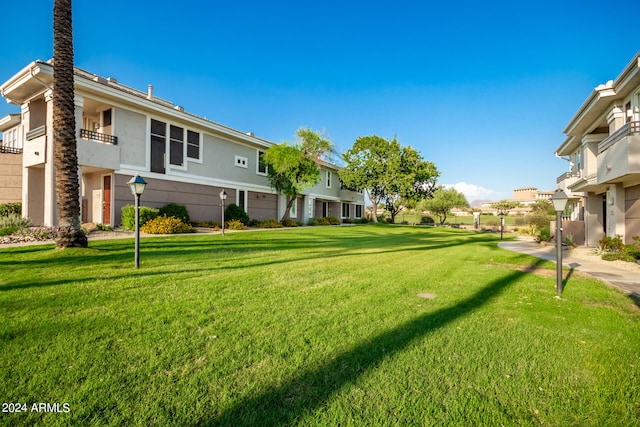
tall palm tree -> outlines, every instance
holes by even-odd
[[[78,247],[87,247],[87,239],[80,227],[80,213],[79,188],[75,125],[74,78],[74,66],[71,0],[54,0],[53,28],[54,32],[53,86],[53,132],[54,158],[58,221],[58,232],[56,240],[57,248]]]

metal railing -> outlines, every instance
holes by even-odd
[[[580,172],[578,171],[576,172],[568,172],[564,173],[557,178],[557,183],[560,183],[565,180],[571,178],[579,178],[580,176]]]
[[[80,137],[84,139],[98,141],[114,145],[117,145],[118,139],[116,136],[109,135],[89,130],[85,129],[81,129],[80,133]]]
[[[624,125],[598,144],[598,155],[605,151],[610,147],[623,138],[632,135],[640,134],[640,121],[636,121],[630,122]]]
[[[21,148],[17,148],[5,146],[0,146],[0,153],[13,154],[21,154],[23,153],[23,149]]]

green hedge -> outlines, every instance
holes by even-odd
[[[122,207],[121,211],[122,217],[122,225],[125,230],[135,230],[135,206],[130,204]],[[140,206],[140,226],[144,225],[147,222],[159,216],[159,209],[150,208],[145,206]]]

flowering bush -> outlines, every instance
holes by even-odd
[[[227,221],[225,224],[226,224],[226,228],[230,230],[246,230],[248,227],[241,222],[241,221],[236,219],[236,220]]]
[[[9,213],[5,216],[0,216],[0,236],[4,235],[8,235],[18,231],[24,228],[30,227],[32,225],[30,220],[28,218],[24,218],[18,213]]]
[[[255,225],[261,228],[281,228],[283,227],[282,223],[279,222],[275,219],[267,219],[269,220],[260,221]]]
[[[183,223],[180,219],[173,217],[159,216],[145,223],[140,229],[141,232],[149,234],[169,234],[188,233],[195,232],[195,230],[191,225]]]

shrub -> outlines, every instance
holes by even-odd
[[[307,223],[307,225],[311,226],[315,226],[318,225],[318,222],[316,218],[310,218]]]
[[[317,224],[320,225],[339,225],[340,223],[339,219],[333,216],[329,216],[327,217],[323,217],[317,218]]]
[[[122,225],[125,230],[133,230],[135,227],[135,206],[130,204],[124,206],[121,208],[122,220]],[[151,208],[144,206],[140,206],[140,225],[141,227],[149,221],[155,219],[159,214],[159,210]]]
[[[157,217],[148,221],[140,228],[141,232],[149,234],[167,234],[188,233],[195,232],[195,229],[188,224],[183,223],[181,219],[175,217],[157,216]]]
[[[621,251],[624,247],[621,236],[617,235],[614,237],[606,236],[597,243],[601,246],[604,251],[609,251],[614,252]]]
[[[111,226],[103,224],[96,224],[96,230],[101,231],[113,231],[113,229]]]
[[[281,223],[275,219],[270,219],[259,222],[257,226],[261,228],[281,228],[283,227],[282,223]]]
[[[551,233],[549,227],[543,227],[545,228],[541,228],[537,236],[536,237],[536,242],[540,243],[541,242],[550,242],[551,240]]]
[[[250,220],[248,214],[239,206],[235,204],[230,204],[225,210],[225,219],[229,221],[238,220],[244,225],[248,225]]]
[[[215,221],[199,221],[195,222],[192,222],[192,226],[197,227],[209,228],[214,229],[219,229],[220,227],[220,223]]]
[[[19,201],[15,203],[10,203],[0,204],[0,217],[5,217],[9,215],[10,214],[14,214],[21,215],[22,209],[22,205]]]
[[[551,218],[546,215],[538,215],[532,214],[534,215],[529,215],[525,216],[526,223],[531,225],[539,230],[546,227],[549,227]]]
[[[239,220],[235,219],[234,220],[228,221],[225,223],[225,227],[230,230],[246,230],[248,227],[243,223]]]
[[[483,225],[496,227],[494,226],[500,226],[500,219],[494,219],[493,218],[485,220]]]
[[[635,262],[635,258],[631,255],[626,252],[622,251],[618,252],[610,252],[602,254],[601,259],[602,259],[606,261],[611,261],[620,260],[628,262]]]
[[[289,218],[285,218],[282,222],[282,225],[285,227],[297,227],[299,224],[294,220]]]
[[[434,225],[435,223],[435,221],[433,217],[429,216],[422,216],[421,219],[421,224]]]
[[[174,217],[180,219],[184,223],[189,225],[190,219],[186,206],[173,203],[169,203],[159,209],[159,215],[161,216]]]
[[[32,225],[31,220],[27,218],[23,218],[20,214],[10,213],[4,216],[0,216],[0,236],[4,235],[8,235],[20,230],[24,228],[28,228]]]
[[[357,224],[369,224],[370,222],[369,218],[365,217],[361,217],[363,218],[356,219],[355,222]]]

